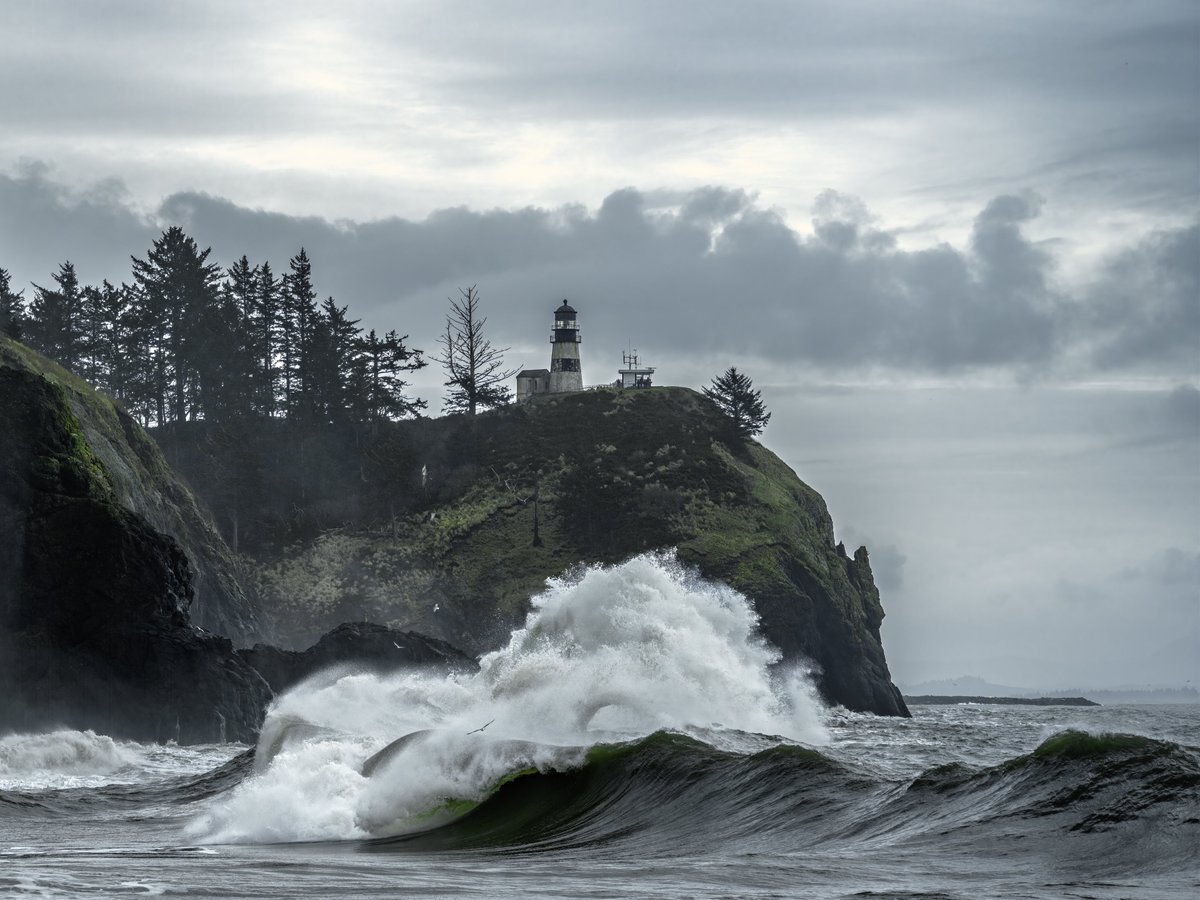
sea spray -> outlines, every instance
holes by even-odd
[[[562,771],[581,765],[587,748],[601,742],[630,740],[664,729],[713,735],[759,733],[812,744],[827,740],[810,684],[798,671],[771,676],[779,655],[756,634],[757,618],[745,597],[725,586],[707,582],[678,564],[670,553],[653,553],[613,567],[590,567],[550,581],[546,591],[535,598],[524,628],[514,631],[507,646],[482,658],[479,673],[438,676],[412,671],[387,675],[346,674],[315,678],[277,699],[269,711],[258,747],[258,772],[192,822],[188,829],[196,839],[215,842],[350,839],[430,828],[481,801],[505,779],[523,770]],[[392,742],[414,732],[426,732],[375,758],[364,775],[364,763]]]
[[[144,744],[114,738],[88,730],[61,729],[42,733],[16,733],[0,736],[0,791],[40,791],[151,783],[164,778],[194,775],[208,771],[227,762],[237,751],[237,745],[195,745],[180,747],[173,744]]]
[[[143,760],[138,746],[89,731],[58,730],[53,732],[30,734],[11,734],[0,738],[0,789],[44,787],[70,787],[106,783],[121,771],[131,769]]]

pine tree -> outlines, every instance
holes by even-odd
[[[60,265],[59,271],[52,276],[58,289],[49,289],[34,284],[34,298],[30,305],[26,331],[30,345],[45,355],[73,370],[78,367],[84,350],[83,317],[83,298],[73,264],[69,260]]]
[[[718,406],[732,421],[739,436],[749,438],[761,432],[771,417],[761,399],[761,392],[754,389],[750,378],[731,367],[721,376],[713,380],[711,388],[704,388],[703,393],[715,402]]]
[[[127,327],[127,311],[128,297],[124,290],[118,290],[106,278],[100,287],[87,286],[82,289],[81,331],[83,336],[79,374],[95,386],[115,396],[119,395],[116,386],[118,372],[124,365],[123,328]]]
[[[256,326],[259,319],[260,287],[260,267],[251,265],[244,254],[228,271],[223,285],[221,300],[204,330],[209,346],[206,355],[211,359],[210,374],[220,380],[219,395],[214,401],[221,407],[220,418],[225,419],[250,415],[260,411],[259,359],[262,354],[261,333]],[[206,410],[206,418],[213,411]]]
[[[349,319],[346,306],[339,306],[330,296],[322,305],[315,323],[308,359],[311,385],[310,392],[311,406],[317,420],[323,422],[344,421],[349,417],[353,372],[360,347],[358,321]]]
[[[133,302],[132,290],[126,284],[116,287],[105,278],[100,288],[88,288],[89,318],[99,324],[91,329],[93,335],[89,348],[97,374],[96,386],[128,404],[135,371],[142,352],[135,339],[132,326]]]
[[[16,340],[21,340],[24,334],[25,314],[23,291],[13,293],[10,288],[10,273],[6,270],[0,267],[0,332]]]
[[[258,266],[251,267],[246,255],[244,255],[229,269],[223,287],[225,293],[236,308],[242,321],[249,322],[255,318],[257,312],[259,268]]]
[[[479,293],[475,285],[465,290],[460,289],[461,299],[450,299],[451,311],[447,316],[445,334],[440,338],[441,350],[437,360],[445,369],[448,379],[445,384],[450,389],[444,401],[444,408],[451,412],[465,412],[473,416],[479,407],[493,407],[510,403],[511,391],[503,383],[518,371],[503,369],[503,355],[509,348],[495,349],[484,336],[485,318],[479,315]]]
[[[373,329],[361,341],[352,381],[356,386],[351,402],[360,420],[375,427],[384,420],[417,416],[428,405],[424,400],[410,397],[404,392],[409,383],[402,378],[404,373],[415,371],[427,365],[420,350],[411,350],[405,345],[408,335],[401,336],[394,330],[387,332],[381,340]]]
[[[206,317],[219,314],[219,267],[208,261],[211,249],[200,251],[195,241],[176,226],[172,226],[154,243],[145,260],[133,258],[133,275],[139,289],[142,307],[139,324],[153,364],[152,380],[155,397],[155,415],[159,425],[172,421],[184,421],[195,416],[204,403],[201,367],[205,365],[202,353],[213,348],[202,331]]]
[[[247,326],[252,330],[255,336],[250,343],[257,351],[256,408],[263,415],[274,416],[279,407],[281,386],[280,381],[280,367],[277,357],[285,329],[281,299],[280,283],[273,275],[269,262],[263,262],[258,270],[256,315]]]
[[[283,279],[285,329],[283,347],[283,360],[286,410],[289,417],[312,418],[314,414],[314,375],[309,364],[317,327],[318,315],[315,290],[312,283],[311,264],[303,246],[297,255],[289,261],[290,271]]]

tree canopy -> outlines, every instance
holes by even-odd
[[[73,265],[65,261],[53,275],[54,288],[35,285],[31,302],[10,290],[9,272],[0,268],[0,329],[69,368],[118,399],[145,424],[163,425],[196,420],[225,422],[252,417],[281,417],[310,424],[374,425],[383,420],[415,415],[425,408],[424,401],[407,396],[405,374],[427,365],[421,351],[406,346],[407,336],[390,329],[383,337],[366,333],[333,296],[317,305],[311,261],[303,247],[289,262],[289,273],[277,280],[268,262],[254,264],[244,255],[226,271],[209,261],[210,253],[177,226],[165,230],[143,258],[132,257],[131,284],[81,285]]]
[[[753,437],[764,429],[771,416],[761,399],[761,392],[753,388],[751,378],[737,371],[736,367],[730,367],[725,373],[712,381],[712,385],[703,389],[703,393],[715,402],[732,421],[737,432],[743,438]]]

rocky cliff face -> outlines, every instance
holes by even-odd
[[[188,610],[195,602],[193,568],[187,547],[155,522],[180,523],[185,542],[204,526],[195,508],[175,508],[174,499],[187,493],[166,471],[152,443],[128,418],[69,374],[13,343],[0,338],[0,678],[6,686],[0,701],[0,729],[29,729],[65,723],[144,740],[214,741],[252,739],[271,693],[265,681],[235,653],[231,641],[189,625]],[[195,554],[209,571],[210,615],[244,633],[256,631],[255,618],[242,596],[223,595],[221,559]]]
[[[278,612],[283,639],[301,647],[339,621],[365,619],[431,634],[476,654],[499,646],[549,578],[581,563],[614,563],[646,550],[676,546],[678,560],[747,594],[761,617],[762,633],[790,660],[816,663],[818,685],[828,701],[883,714],[907,714],[902,696],[891,683],[878,632],[884,615],[865,548],[848,557],[836,541],[823,499],[770,451],[733,433],[728,422],[706,398],[685,388],[658,388],[635,391],[598,390],[543,399],[477,416],[406,422],[342,445],[322,461],[317,440],[285,438],[299,449],[291,458],[277,443],[272,449],[273,503],[282,497],[306,515],[327,514],[302,541],[278,541],[260,552],[259,581],[266,603]],[[201,437],[191,434],[187,447],[162,434],[171,458],[194,461],[184,472],[205,496],[217,496],[219,484],[205,485],[202,472],[228,469],[216,461],[195,462]],[[320,482],[307,473],[318,472],[337,488],[319,493]],[[285,487],[308,478],[304,491]],[[248,435],[241,448],[257,443]]]
[[[157,437],[222,520],[256,536],[254,577],[286,640],[303,647],[339,623],[373,621],[401,631],[427,633],[476,654],[500,646],[548,579],[580,564],[615,563],[647,550],[674,547],[681,562],[748,595],[760,615],[762,633],[789,661],[815,663],[817,683],[828,701],[883,714],[907,713],[887,670],[879,635],[883,612],[865,548],[849,557],[836,542],[825,502],[779,459],[756,442],[741,440],[709,400],[688,389],[599,390],[546,398],[482,415],[388,424],[369,434],[297,429],[285,422],[245,423],[216,441],[203,422]],[[135,737],[188,740],[247,739],[272,691],[255,666],[283,685],[323,664],[355,656],[375,666],[400,662],[398,632],[354,625],[303,656],[261,647],[237,653],[229,640],[192,627],[192,621],[247,645],[267,631],[238,581],[243,570],[187,488],[175,478],[155,445],[129,417],[69,373],[0,337],[0,668],[19,688],[0,700],[0,727],[32,727],[55,719]]]
[[[178,543],[188,561],[192,578],[191,621],[242,646],[272,637],[268,624],[242,586],[249,581],[222,537],[190,491],[168,467],[157,445],[128,414],[69,372],[15,342],[0,336],[0,464],[0,528],[5,528],[7,565],[0,566],[0,592],[12,593],[25,565],[38,564],[25,545],[23,510],[30,501],[27,491],[46,495],[86,489]],[[49,450],[59,443],[62,452]]]

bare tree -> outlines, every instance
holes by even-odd
[[[517,370],[503,368],[503,355],[509,348],[495,349],[484,336],[485,318],[479,315],[479,293],[476,285],[464,290],[460,289],[460,299],[450,298],[451,310],[447,317],[445,334],[439,339],[441,349],[437,360],[445,369],[448,379],[445,384],[449,389],[444,402],[444,409],[450,412],[465,412],[473,416],[477,409],[504,405],[511,401],[511,391],[503,383],[513,376]]]

